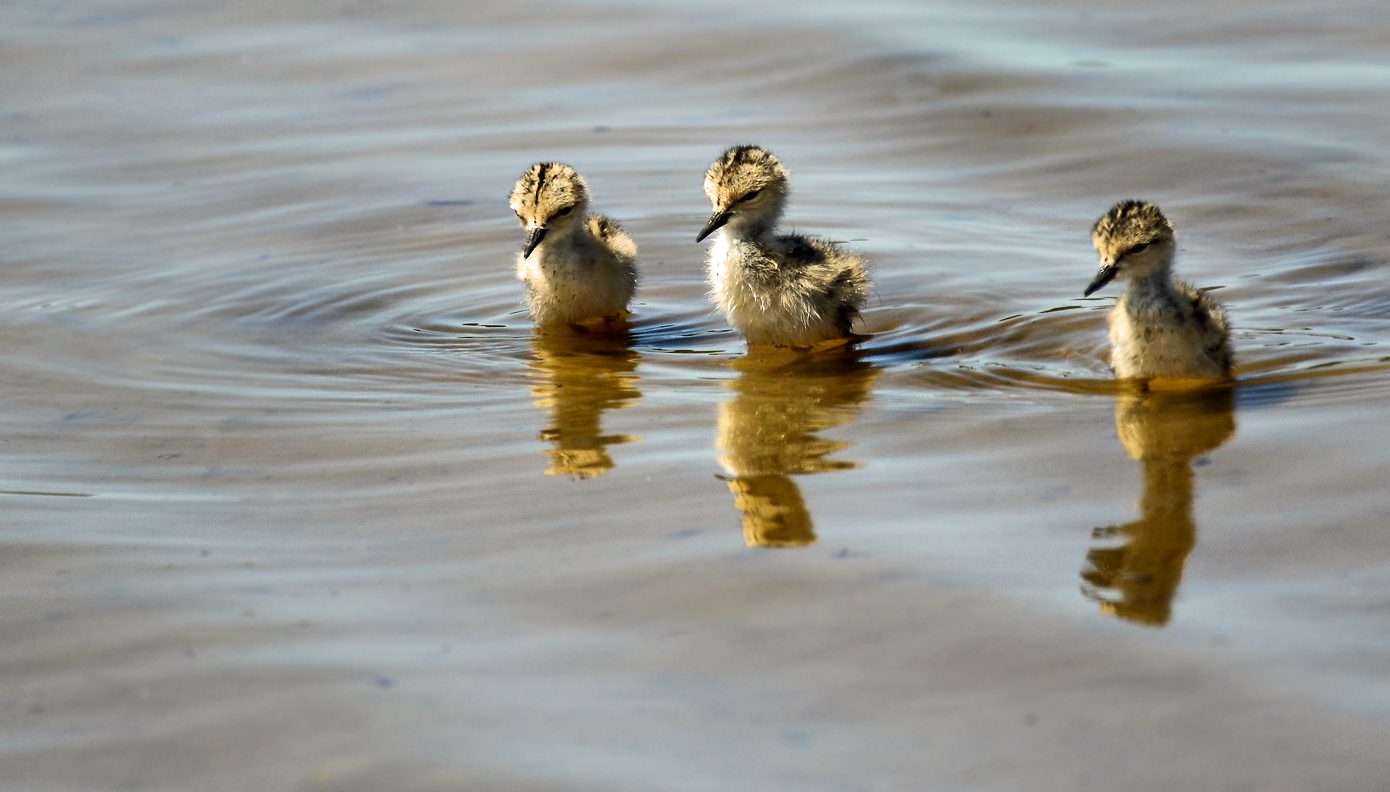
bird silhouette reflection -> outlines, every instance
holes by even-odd
[[[1221,447],[1235,432],[1232,389],[1228,387],[1195,391],[1123,392],[1117,399],[1115,411],[1117,435],[1126,452],[1141,465],[1144,489],[1139,502],[1140,518],[1132,522],[1094,529],[1086,567],[1081,571],[1083,595],[1099,603],[1103,612],[1140,625],[1163,626],[1171,620],[1173,598],[1179,586],[1186,559],[1196,543],[1196,527],[1192,514],[1194,495],[1193,458]]]
[[[846,442],[824,439],[817,433],[852,422],[870,393],[879,370],[858,358],[858,353],[848,349],[796,359],[784,351],[753,350],[732,365],[740,374],[731,384],[734,395],[719,407],[716,447],[723,452],[718,460],[727,475],[725,480],[741,515],[745,541],[750,546],[772,547],[808,545],[816,540],[812,518],[792,475],[850,470],[859,466],[854,462],[829,457],[849,446]]]
[[[617,434],[605,435],[600,427],[604,411],[631,406],[640,398],[635,370],[640,357],[631,348],[629,335],[590,335],[576,332],[534,335],[532,346],[533,406],[550,411],[549,425],[539,433],[538,438],[549,443],[547,475],[568,475],[579,481],[602,475],[615,466],[607,447],[639,440],[638,436]]]

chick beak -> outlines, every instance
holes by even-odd
[[[523,247],[523,259],[529,258],[534,249],[542,242],[545,237],[547,232],[547,228],[543,226],[538,226],[530,230]]]
[[[696,242],[701,242],[711,233],[725,225],[731,218],[731,212],[726,210],[722,212],[718,211],[714,213],[702,231],[697,235]]]
[[[1118,273],[1118,268],[1113,262],[1102,266],[1100,270],[1093,280],[1085,290],[1083,296],[1088,297],[1095,292],[1099,290],[1112,281]]]

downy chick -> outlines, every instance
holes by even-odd
[[[515,184],[509,202],[528,236],[517,258],[517,277],[525,283],[527,303],[537,327],[600,321],[607,324],[624,318],[638,280],[635,264],[636,246],[617,224],[601,214],[588,214],[589,192],[583,178],[569,165],[548,162],[532,165]]]
[[[1099,255],[1100,271],[1083,293],[1087,297],[1118,277],[1129,283],[1109,314],[1109,337],[1112,345],[1111,364],[1118,379],[1223,379],[1229,377],[1231,365],[1228,322],[1221,304],[1190,284],[1174,279],[1175,237],[1173,228],[1155,204],[1131,200],[1118,203],[1094,223],[1091,240]]]
[[[719,230],[718,238],[709,251],[708,274],[713,300],[729,322],[751,343],[804,347],[834,340],[856,340],[851,328],[872,287],[861,258],[829,242],[797,234],[776,234],[789,190],[789,173],[773,154],[757,146],[743,145],[729,148],[708,168],[703,187],[713,206],[713,216],[697,237],[697,242]]]

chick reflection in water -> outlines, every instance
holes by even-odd
[[[735,396],[720,406],[716,445],[723,453],[718,461],[728,476],[725,480],[742,515],[743,535],[748,546],[801,546],[815,542],[812,518],[791,475],[849,470],[859,466],[853,462],[826,458],[850,444],[820,438],[816,432],[850,423],[869,394],[878,370],[849,350],[826,357],[795,360],[775,351],[754,352],[732,364],[741,374],[732,385]]]
[[[550,425],[537,436],[553,446],[546,451],[550,459],[549,475],[569,475],[578,480],[594,478],[615,467],[607,446],[635,441],[641,438],[629,435],[603,435],[600,421],[605,410],[630,406],[641,397],[636,387],[638,355],[632,350],[627,336],[595,336],[561,333],[534,336],[532,366],[534,406],[551,411]]]
[[[1172,601],[1181,579],[1185,561],[1196,542],[1196,528],[1192,515],[1194,482],[1192,458],[1217,449],[1233,435],[1235,428],[1230,387],[1190,392],[1123,392],[1116,402],[1116,429],[1124,450],[1142,465],[1143,479],[1139,519],[1128,524],[1095,529],[1087,566],[1082,572],[1084,596],[1101,603],[1101,611],[1142,625],[1161,626],[1170,621]]]

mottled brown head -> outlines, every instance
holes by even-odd
[[[1087,297],[1117,277],[1132,277],[1151,274],[1156,267],[1170,267],[1174,251],[1175,239],[1173,227],[1156,205],[1145,201],[1127,200],[1116,204],[1096,221],[1092,229],[1092,241],[1100,260],[1101,269],[1084,293]]]
[[[789,172],[771,152],[757,146],[741,145],[730,148],[711,164],[705,176],[704,189],[713,207],[713,216],[697,237],[697,243],[725,224],[744,232],[770,230],[780,218],[789,189]]]
[[[531,166],[517,181],[511,193],[509,203],[522,227],[529,230],[522,256],[527,258],[548,233],[568,231],[575,223],[580,222],[586,213],[589,199],[587,187],[582,177],[571,167],[562,163],[542,162]]]

